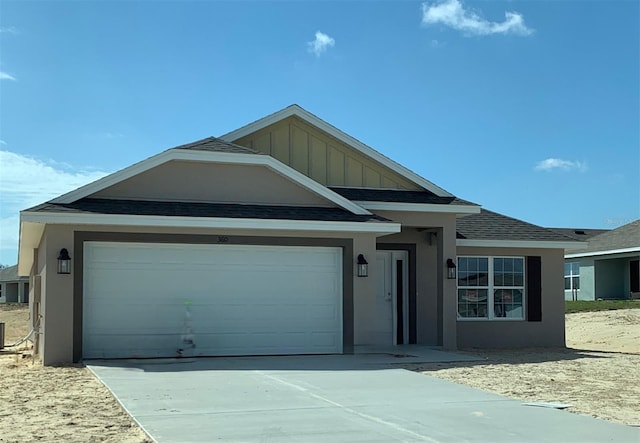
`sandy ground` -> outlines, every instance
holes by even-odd
[[[16,351],[14,347],[0,352],[0,442],[97,442],[130,443],[151,442],[144,432],[136,425],[103,385],[83,366],[43,367],[31,359],[29,351],[23,346]],[[12,344],[27,333],[28,310],[22,307],[0,306],[0,321],[5,323],[5,343]]]
[[[568,314],[566,318],[566,335],[567,349],[534,349],[479,351],[465,351],[465,353],[482,357],[484,361],[469,363],[435,364],[414,366],[407,369],[418,370],[430,375],[529,402],[553,402],[571,404],[569,411],[629,425],[640,426],[640,308],[623,310]]]
[[[427,374],[527,401],[552,401],[572,404],[571,411],[627,424],[640,425],[640,319],[640,309],[572,314],[567,316],[567,343],[570,349],[538,349],[464,352],[482,357],[484,361],[449,364],[435,364],[407,367]],[[138,443],[151,441],[131,419],[99,381],[83,366],[43,367],[31,359],[29,349],[0,351],[0,442],[25,442],[42,441]],[[28,310],[0,304],[0,322],[6,322],[6,343],[11,343],[27,333]]]

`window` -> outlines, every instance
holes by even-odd
[[[565,269],[565,290],[577,291],[580,287],[579,276],[579,262],[571,262],[569,263],[565,263],[564,267]]]
[[[515,319],[524,320],[524,257],[458,257],[458,319]]]

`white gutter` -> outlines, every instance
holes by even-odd
[[[379,210],[415,212],[429,212],[446,213],[469,214],[479,214],[482,207],[475,205],[434,204],[416,203],[394,202],[360,201],[353,201],[358,205],[366,209],[375,211]]]
[[[639,252],[640,254],[640,247],[629,247],[631,248],[626,248],[610,250],[589,252],[580,253],[576,253],[566,254],[564,258],[574,258],[594,256],[599,256],[630,253]]]
[[[21,223],[84,225],[142,226],[151,227],[168,227],[244,229],[269,230],[293,230],[378,233],[383,235],[401,232],[401,224],[392,222],[361,222],[269,219],[240,218],[196,217],[175,216],[104,214],[21,212]]]

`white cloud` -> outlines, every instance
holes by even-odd
[[[587,166],[585,162],[566,160],[555,158],[548,158],[539,162],[535,165],[534,170],[539,171],[544,171],[549,172],[553,170],[558,169],[566,171],[570,171],[575,170],[581,172],[586,172]]]
[[[19,211],[42,203],[62,194],[105,176],[107,174],[101,171],[73,170],[69,167],[52,161],[43,161],[4,150],[0,150],[0,194],[2,201],[0,208],[0,247],[3,251],[3,256],[0,263],[7,261],[5,252],[15,257],[17,253],[19,226]]]
[[[2,71],[0,71],[0,80],[11,80],[15,81],[16,79],[16,78],[9,74]]]
[[[18,34],[18,30],[16,27],[12,26],[8,27],[0,27],[0,33],[14,34]]]
[[[533,29],[526,27],[522,14],[515,12],[505,12],[505,20],[502,22],[492,22],[483,18],[475,12],[469,9],[465,9],[462,3],[458,0],[446,0],[431,4],[426,2],[422,4],[422,25],[432,25],[441,24],[470,35],[512,34],[526,36],[533,33]]]
[[[335,44],[335,40],[331,37],[325,34],[320,31],[315,32],[315,39],[312,41],[307,43],[309,52],[314,54],[318,57],[323,53],[330,47],[333,47]]]

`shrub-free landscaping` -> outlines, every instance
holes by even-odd
[[[565,301],[565,313],[588,312],[611,310],[640,308],[640,300],[597,300],[595,301]]]

